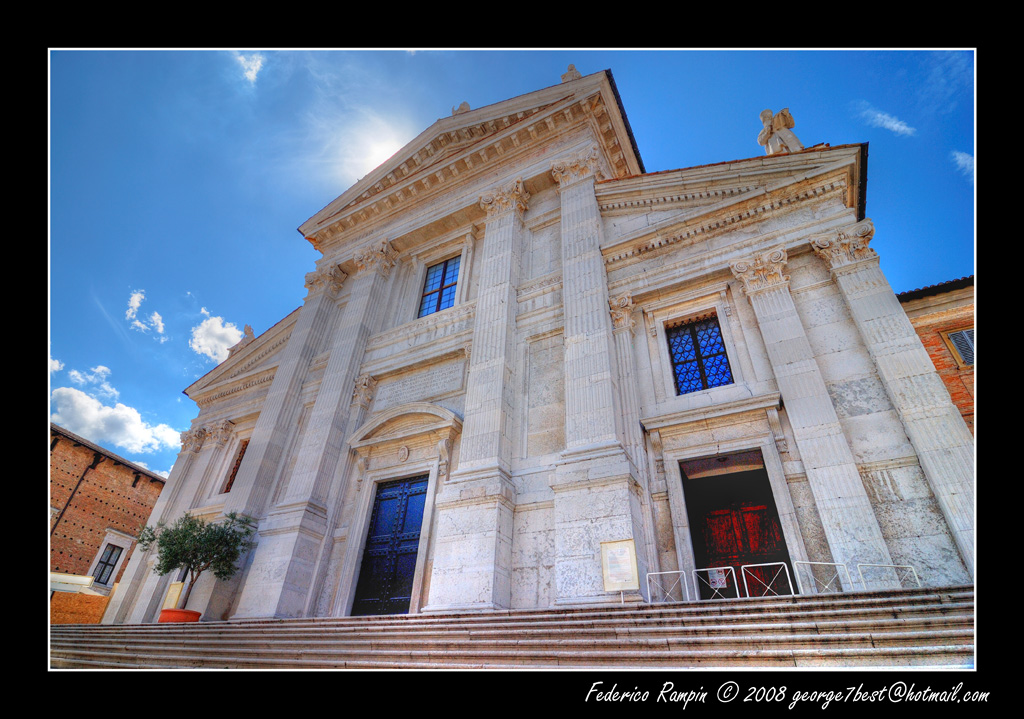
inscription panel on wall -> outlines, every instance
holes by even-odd
[[[374,412],[406,403],[425,400],[462,389],[464,366],[463,360],[433,365],[427,369],[411,372],[392,378],[381,380],[376,388],[374,406]]]

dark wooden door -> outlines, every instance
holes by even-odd
[[[352,611],[352,616],[363,615],[402,614],[409,610],[428,480],[428,476],[423,476],[378,484]]]

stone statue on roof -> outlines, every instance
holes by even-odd
[[[792,131],[795,122],[787,107],[778,113],[774,115],[770,109],[763,110],[760,115],[763,125],[763,129],[759,134],[757,140],[759,144],[765,147],[767,155],[788,152],[797,152],[805,148]]]

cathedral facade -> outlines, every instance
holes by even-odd
[[[305,279],[305,304],[257,337],[249,330],[227,360],[185,390],[200,408],[151,520],[172,521],[187,511],[212,521],[232,511],[258,519],[257,544],[230,582],[203,576],[188,600],[207,619],[441,612],[659,601],[666,578],[678,578],[686,599],[718,592],[753,593],[739,575],[772,584],[782,567],[791,591],[823,591],[830,572],[844,591],[898,587],[901,567],[912,567],[923,585],[971,584],[974,570],[973,440],[868,244],[877,229],[865,215],[866,145],[801,146],[788,111],[763,114],[762,156],[694,168],[648,173],[643,166],[610,71],[582,76],[571,67],[560,83],[492,106],[454,109],[299,228],[322,256]],[[154,553],[135,552],[105,622],[154,622],[174,577],[153,574]],[[632,582],[609,583],[615,557],[629,557]]]

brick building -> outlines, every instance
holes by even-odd
[[[145,525],[165,483],[164,478],[124,459],[51,422],[50,463],[50,571],[64,574],[93,576],[94,581],[91,589],[104,599],[120,579],[135,544],[135,538]],[[70,609],[64,606],[80,595],[58,595],[54,597],[65,613]],[[101,613],[106,601],[81,598],[73,601],[92,603]]]
[[[960,411],[970,431],[974,433],[974,326],[975,322],[974,275],[902,293],[897,296],[930,356],[954,403]]]

